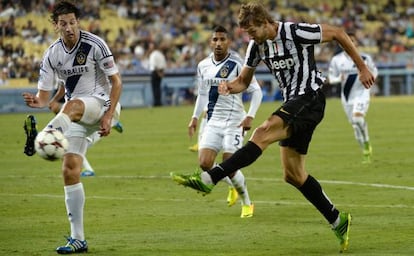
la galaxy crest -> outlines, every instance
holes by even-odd
[[[219,76],[222,78],[224,78],[228,77],[229,71],[229,67],[226,63],[224,66],[223,64],[223,68],[222,66],[219,72]]]
[[[227,61],[227,62],[223,64],[221,68],[217,72],[215,77],[218,78],[228,78],[230,74],[236,66],[236,62],[232,61]]]
[[[78,65],[84,65],[86,61],[87,56],[86,55],[83,51],[79,50],[81,51],[78,51],[75,58],[76,58],[76,61]]]

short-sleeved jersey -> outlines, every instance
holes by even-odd
[[[341,98],[343,102],[349,104],[353,104],[354,100],[359,99],[365,100],[369,100],[370,96],[370,90],[365,88],[358,78],[358,70],[355,64],[348,54],[343,51],[333,57],[329,65],[329,81],[340,81],[341,85]],[[370,56],[366,54],[362,53],[361,56],[365,63],[373,74],[375,77],[378,73],[377,68],[374,62]]]
[[[65,81],[66,97],[67,100],[82,96],[94,96],[109,102],[111,86],[108,76],[118,73],[118,69],[115,62],[112,54],[106,43],[99,37],[89,32],[81,30],[79,40],[74,48],[70,50],[66,48],[61,38],[55,41],[46,51],[43,57],[40,70],[40,77],[38,83],[38,89],[49,91],[54,90],[55,73],[60,80]]]
[[[243,61],[239,55],[232,50],[225,59],[219,62],[214,61],[214,55],[212,54],[198,63],[197,69],[198,91],[199,97],[208,96],[207,113],[207,118],[208,122],[220,126],[239,125],[246,115],[242,99],[242,93],[232,94],[226,96],[218,94],[218,86],[221,81],[230,81],[237,77],[240,73]],[[250,93],[256,90],[262,90],[254,77],[246,92]]]
[[[314,91],[321,87],[325,79],[318,70],[314,56],[314,45],[321,43],[322,34],[320,25],[318,24],[283,22],[279,22],[276,37],[272,40],[267,40],[259,45],[251,40],[246,51],[245,65],[252,68],[256,68],[261,60],[263,61],[276,79],[283,93],[285,102],[298,95],[302,95],[309,91]]]

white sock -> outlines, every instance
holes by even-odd
[[[214,184],[213,183],[211,176],[207,173],[209,172],[204,172],[206,171],[202,172],[200,176],[203,183],[204,183],[208,185]]]
[[[93,145],[98,142],[101,138],[101,136],[98,132],[94,132],[94,133],[87,137],[88,141],[90,142],[88,146],[89,147]]]
[[[364,144],[369,141],[368,128],[368,126],[363,116],[354,116],[352,119],[352,124],[354,131],[355,137],[361,148],[364,148]]]
[[[88,161],[85,155],[83,158],[83,168],[84,170],[88,170],[94,172],[93,168],[92,167]]]
[[[44,129],[51,129],[51,128],[60,130],[61,131],[64,133],[67,129],[71,123],[71,121],[68,115],[64,113],[60,112],[52,119]]]
[[[251,205],[251,203],[248,192],[247,187],[245,182],[245,178],[243,174],[239,169],[231,179],[232,183],[241,198],[241,201],[243,205]]]
[[[93,134],[87,137],[88,144],[88,148],[90,147],[100,140],[101,138],[100,134],[98,132],[94,132]],[[88,170],[94,172],[94,170],[92,166],[90,164],[85,155],[83,158],[83,168],[84,170]]]
[[[334,220],[336,221],[331,224],[333,229],[334,228],[335,228],[339,225],[340,221],[340,214],[339,214],[336,220]]]
[[[64,186],[65,197],[65,201],[68,217],[70,223],[71,231],[71,237],[82,241],[85,240],[84,234],[83,219],[83,213],[85,200],[85,196],[84,189],[82,183],[78,183],[73,185]]]
[[[204,129],[207,122],[207,118],[205,117],[203,117],[200,122],[198,133],[198,142],[202,141],[201,140],[201,137]]]
[[[228,176],[224,177],[221,181],[223,181],[229,185],[230,187],[234,187],[232,182],[230,178]]]

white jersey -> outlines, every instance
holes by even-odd
[[[38,89],[43,90],[50,91],[54,89],[55,73],[59,79],[65,81],[66,96],[66,100],[83,96],[93,96],[108,102],[110,101],[110,95],[111,85],[108,77],[119,72],[112,54],[106,43],[99,37],[89,32],[81,30],[79,40],[74,48],[70,50],[66,48],[61,38],[55,41],[46,51],[41,64],[40,73],[40,77],[38,83]]]
[[[226,96],[218,94],[218,86],[221,81],[231,81],[239,75],[241,70],[243,61],[238,54],[234,52],[230,52],[228,56],[223,60],[219,62],[215,61],[213,53],[199,63],[197,69],[198,95],[193,117],[198,117],[207,104],[207,119],[209,124],[223,127],[224,126],[239,126],[246,116],[242,99],[242,93],[232,94]],[[261,88],[254,77],[246,91],[257,95],[253,96],[248,115],[254,117],[262,98]]]
[[[351,58],[343,50],[342,52],[334,56],[331,61],[329,67],[329,79],[330,83],[341,83],[341,98],[343,104],[353,104],[356,102],[369,101],[370,95],[369,89],[366,89],[360,81],[358,75],[358,70],[355,64]],[[362,58],[372,73],[376,77],[378,73],[377,67],[370,56],[366,54],[361,54]]]

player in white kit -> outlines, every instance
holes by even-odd
[[[329,84],[341,84],[341,101],[346,115],[354,130],[354,135],[362,150],[363,156],[363,163],[370,163],[372,155],[372,147],[369,140],[368,126],[365,117],[369,108],[370,98],[370,89],[366,89],[358,77],[358,69],[353,61],[346,52],[342,51],[334,56],[331,61],[329,67]],[[378,72],[376,65],[370,55],[364,53],[360,53],[362,58],[375,77],[377,76]],[[356,35],[350,31],[349,35],[355,45],[358,45]]]
[[[238,149],[243,145],[243,140],[245,131],[251,129],[251,123],[260,105],[262,98],[262,93],[261,88],[254,78],[247,91],[252,94],[249,110],[246,116],[242,99],[242,93],[225,96],[218,94],[218,84],[224,80],[231,80],[237,76],[240,72],[243,62],[239,55],[233,51],[229,51],[230,40],[228,37],[227,31],[223,26],[218,26],[214,28],[210,41],[210,45],[213,51],[210,55],[199,63],[197,68],[198,94],[192,117],[188,126],[190,138],[193,135],[197,127],[198,119],[206,108],[206,123],[199,144],[199,161],[200,167],[204,170],[208,170],[213,167],[217,155],[221,150],[223,153],[223,160],[227,159]],[[231,206],[235,204],[238,194],[241,198],[242,209],[241,218],[253,217],[254,206],[250,200],[244,176],[242,172],[239,170],[224,178],[229,185],[229,194],[227,198],[228,205]]]
[[[62,106],[62,100],[64,100],[65,90],[64,81],[60,80],[56,84],[57,87],[54,95],[48,104],[49,109],[54,113],[57,114],[59,113]],[[86,156],[84,156],[83,163],[83,170],[80,175],[83,177],[95,176],[95,171],[89,162]],[[89,143],[88,148],[98,142],[102,138],[99,133],[99,131],[97,131],[87,138]],[[123,126],[119,120],[113,119],[112,122],[112,128],[118,132],[123,134]]]
[[[41,63],[37,94],[23,93],[24,102],[31,108],[41,108],[47,106],[52,92],[54,88],[55,74],[65,82],[66,94],[66,101],[59,113],[52,119],[44,129],[53,129],[62,130],[69,142],[69,148],[63,159],[62,169],[64,181],[64,190],[67,215],[70,223],[71,233],[66,244],[57,248],[57,253],[62,254],[80,253],[88,251],[88,245],[85,239],[83,221],[85,197],[84,189],[80,179],[83,158],[86,154],[88,142],[86,138],[98,130],[101,136],[109,136],[113,119],[118,119],[120,110],[119,101],[122,88],[122,81],[112,53],[106,43],[98,36],[80,29],[80,9],[68,1],[59,1],[53,6],[51,18],[55,30],[61,36],[46,50]]]

